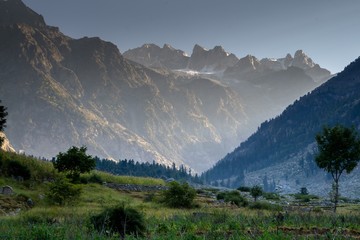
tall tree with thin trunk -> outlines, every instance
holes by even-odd
[[[6,126],[5,123],[6,125],[6,115],[7,117],[6,107],[5,107],[1,105],[0,106],[0,132],[2,132]],[[1,148],[4,139],[0,137],[0,146]],[[1,99],[0,102],[1,104]]]
[[[343,172],[350,173],[357,165],[360,159],[360,140],[356,131],[354,128],[347,128],[341,125],[337,125],[333,127],[324,127],[322,132],[316,135],[316,139],[318,146],[318,153],[315,158],[316,164],[321,168],[330,173],[334,181],[334,212],[336,212],[338,202],[339,192],[339,179]]]

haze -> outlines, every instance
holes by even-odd
[[[302,49],[310,55],[319,64],[335,73],[340,71],[350,62],[357,58],[359,51],[360,33],[356,28],[360,23],[360,1],[353,0],[345,1],[325,0],[315,1],[311,0],[301,1],[278,0],[272,1],[246,1],[230,0],[226,1],[204,0],[184,0],[180,1],[164,0],[145,1],[141,0],[79,0],[75,1],[67,0],[58,1],[50,0],[23,0],[29,7],[42,14],[49,25],[59,26],[61,31],[70,36],[77,38],[85,36],[98,36],[105,40],[115,43],[122,52],[140,46],[145,43],[154,43],[161,46],[167,43],[190,54],[195,43],[210,49],[218,44],[239,57],[251,54],[259,58],[268,57],[282,57],[298,49]]]

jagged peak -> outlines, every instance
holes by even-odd
[[[174,48],[169,44],[164,44],[163,46],[163,50],[164,49],[177,50]]]
[[[151,48],[161,48],[157,45],[152,43],[148,43],[144,44],[140,47],[143,48],[148,48],[146,49]]]
[[[207,49],[197,44],[195,44],[193,50],[193,52],[202,51],[202,52],[205,51],[209,51]]]
[[[34,27],[45,27],[46,25],[43,17],[35,12],[29,8],[20,0],[1,0],[0,3],[0,25],[24,24],[27,24]]]

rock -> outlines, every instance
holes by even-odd
[[[12,187],[7,185],[7,186],[2,187],[1,189],[1,193],[5,195],[12,195],[14,192]]]

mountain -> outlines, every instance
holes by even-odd
[[[225,51],[221,46],[216,46],[212,49],[208,50],[196,44],[193,49],[189,62],[188,68],[198,71],[205,72],[224,71],[227,67],[232,66],[237,62],[238,58],[234,54],[230,54]]]
[[[262,122],[279,114],[289,105],[295,100],[311,91],[322,84],[331,77],[331,73],[317,64],[301,50],[296,51],[294,55],[288,54],[283,58],[264,58],[260,60],[251,54],[239,59],[233,54],[228,53],[220,46],[216,46],[212,49],[208,50],[198,45],[194,46],[192,53],[190,57],[183,51],[175,49],[166,44],[161,48],[154,44],[146,44],[141,47],[129,50],[124,53],[124,57],[144,65],[151,68],[166,70],[178,75],[185,76],[200,76],[211,79],[231,88],[241,97],[241,101],[245,112],[248,118],[248,123],[246,129],[242,129],[241,140],[245,140]]]
[[[148,67],[155,68],[181,69],[186,68],[188,64],[189,58],[185,52],[180,50],[175,49],[168,44],[164,44],[162,48],[154,44],[145,44],[141,47],[129,50],[124,52],[123,56],[128,59],[141,64]]]
[[[162,48],[154,44],[144,44],[143,46],[124,52],[123,56],[130,60],[152,68],[166,68],[171,70],[188,69],[205,72],[224,71],[228,67],[234,65],[239,59],[233,54],[228,53],[220,46],[216,46],[212,49],[208,50],[196,44],[190,57],[182,50],[175,49],[167,43]]]
[[[198,76],[182,76],[166,71],[154,70],[124,58],[115,45],[95,37],[76,39],[66,36],[55,27],[47,26],[43,18],[27,7],[19,0],[4,1],[0,0],[0,36],[0,97],[9,114],[7,124],[6,133],[14,147],[28,154],[50,158],[74,145],[86,145],[90,154],[113,159],[132,159],[143,162],[147,161],[170,165],[175,162],[178,167],[181,163],[198,171],[205,170],[230,149],[234,147],[241,137],[243,129],[247,129],[248,120],[240,96],[229,87],[215,80]],[[174,52],[169,46],[164,46],[164,52]]]
[[[302,97],[289,107],[279,116],[269,121],[264,122],[256,132],[231,153],[226,156],[203,175],[208,181],[229,184],[236,187],[240,184],[251,185],[258,184],[285,192],[298,192],[301,187],[307,187],[311,193],[323,195],[330,191],[331,183],[331,177],[323,171],[318,169],[314,161],[314,154],[316,150],[315,135],[321,130],[324,125],[332,126],[338,123],[348,126],[353,126],[360,131],[360,57],[340,73],[310,93]],[[345,196],[357,197],[360,184],[360,168],[358,167],[353,173],[342,177],[340,185],[341,194]]]

